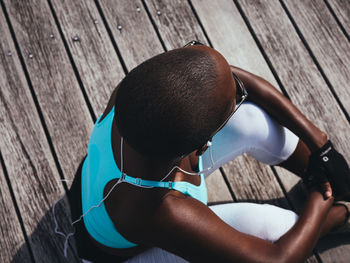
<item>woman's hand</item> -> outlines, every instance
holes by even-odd
[[[328,178],[326,170],[323,166],[319,165],[319,163],[314,161],[314,160],[315,159],[310,156],[308,164],[307,169],[303,177],[303,181],[309,192],[316,190],[320,192],[325,197],[323,198],[327,199],[332,196],[332,190],[331,185]]]
[[[303,141],[312,153],[310,159],[309,165],[308,170],[313,170],[313,175],[315,178],[307,179],[308,173],[304,177],[304,182],[313,181],[320,176],[318,183],[313,183],[313,186],[318,185],[320,190],[326,198],[332,193],[332,186],[334,195],[337,200],[343,199],[350,200],[350,173],[349,168],[343,156],[334,149],[333,145],[329,142],[327,134],[315,125],[302,114],[296,106],[272,85],[262,78],[244,70],[230,65],[232,71],[241,79],[247,90],[249,95],[248,100],[252,101],[261,107],[280,124],[288,128]],[[322,167],[324,171],[314,171],[317,166],[318,170]]]
[[[331,197],[333,194],[332,187],[331,189],[331,184],[328,182],[324,183],[321,187],[321,191],[320,191],[326,199]]]
[[[350,199],[350,170],[348,165],[344,157],[334,148],[332,143],[328,140],[324,145],[317,150],[312,153],[309,158],[309,162],[306,175],[304,181],[306,182],[315,180],[314,174],[318,173],[317,178],[318,176],[319,183],[325,183],[325,181],[329,181],[330,185],[333,189],[334,195],[337,201],[338,200]],[[329,186],[325,186],[326,188]]]

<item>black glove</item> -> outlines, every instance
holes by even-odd
[[[335,150],[330,140],[328,140],[326,144],[316,151],[310,155],[309,160],[310,171],[320,171],[325,174],[332,187],[333,195],[337,200],[350,198],[350,172],[349,167],[345,159],[339,152]],[[325,179],[322,173],[321,178],[319,183],[323,183]]]
[[[308,190],[310,191],[313,189],[318,188],[322,185],[329,181],[328,177],[327,176],[327,172],[325,168],[321,165],[319,165],[318,161],[310,156],[309,161],[307,168],[305,175],[304,173],[303,181]]]

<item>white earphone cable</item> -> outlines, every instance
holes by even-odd
[[[122,176],[121,176],[119,180],[114,184],[107,194],[98,204],[98,205],[91,206],[84,214],[80,215],[79,219],[78,219],[71,223],[72,226],[76,223],[80,221],[83,217],[93,209],[99,207],[103,202],[110,194],[115,187],[119,184],[123,182],[127,183],[143,188],[154,188],[154,186],[144,186],[136,184],[133,184],[124,180]],[[63,199],[64,195],[56,201],[55,202],[52,208],[52,215],[54,219],[55,225],[55,230],[54,228],[55,233],[61,235],[65,237],[64,248],[64,256],[67,258],[68,241],[71,236],[75,234],[75,227],[73,232],[68,233],[67,235],[60,231],[58,231],[58,224],[55,215],[55,207],[58,202]],[[214,167],[214,163],[212,153],[212,149],[211,144],[209,145],[208,143],[209,151],[210,151],[211,167],[205,169],[199,172],[189,172],[184,170],[178,166],[174,166],[160,181],[164,181],[175,169],[179,169],[182,172],[191,175],[199,175],[203,173],[204,172],[210,171]],[[123,169],[123,138],[121,135],[120,149],[121,155],[120,159],[121,159],[121,166],[120,170],[122,175],[124,174]],[[69,181],[71,180],[63,179],[60,181]]]

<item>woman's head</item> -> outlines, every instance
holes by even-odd
[[[214,132],[225,120],[234,109],[236,89],[229,66],[225,59],[215,50],[205,46],[191,46],[170,51],[156,56],[146,61],[135,68],[123,79],[118,90],[115,105],[115,119],[119,131],[129,145],[137,151],[150,157],[174,158],[201,149],[212,136]]]

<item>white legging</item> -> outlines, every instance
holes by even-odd
[[[223,129],[218,132],[213,138],[212,145],[212,154],[214,162],[214,169],[212,169],[205,175],[207,176],[215,170],[243,153],[247,153],[256,159],[266,164],[275,165],[287,159],[294,151],[298,142],[298,137],[286,128],[280,125],[268,115],[258,106],[250,102],[245,102],[230,119]],[[258,237],[271,242],[275,242],[291,228],[296,222],[298,218],[297,214],[290,210],[267,204],[260,204],[241,202],[239,203],[233,203],[209,206],[221,219],[238,231]],[[126,261],[127,263],[146,262],[152,263],[159,262],[167,262],[171,263],[184,262],[188,262],[181,258],[160,248],[152,248]],[[206,151],[203,155],[203,168],[205,169],[211,166],[209,151]],[[83,262],[89,262],[84,259]]]

